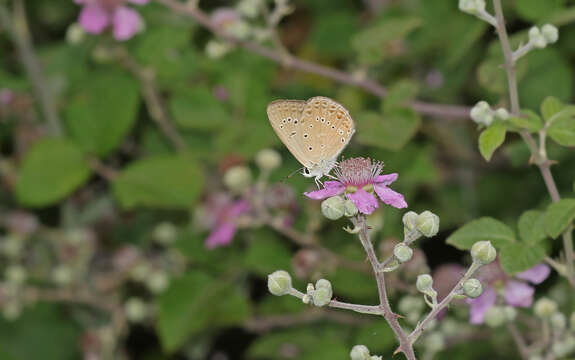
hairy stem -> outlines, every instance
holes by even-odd
[[[356,312],[366,314],[372,314],[381,315],[383,310],[378,306],[366,305],[354,304],[342,302],[336,300],[332,300],[327,306],[335,308],[350,310]],[[305,294],[296,289],[291,288],[289,294],[300,299],[304,298]]]
[[[516,116],[520,116],[520,110],[517,81],[516,77],[515,64],[513,57],[513,52],[510,45],[501,4],[501,0],[493,0],[496,17],[496,29],[502,48],[505,61],[505,69],[507,74],[509,97],[511,105],[511,113]],[[526,131],[522,131],[520,135],[526,143],[530,150],[532,157],[537,165],[544,180],[546,187],[553,202],[560,201],[560,195],[550,169],[550,162],[545,151],[539,151],[537,144],[531,135]],[[562,236],[567,268],[567,272],[566,276],[572,286],[575,287],[575,265],[573,243],[571,236],[571,229],[567,229]]]

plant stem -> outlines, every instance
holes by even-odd
[[[520,355],[523,360],[527,360],[529,356],[529,349],[524,338],[523,338],[521,334],[513,322],[508,322],[507,327],[519,351]]]
[[[208,15],[201,10],[196,6],[190,6],[176,0],[155,0],[171,9],[175,12],[192,17],[196,21],[219,37],[231,43],[244,48],[263,57],[267,58],[287,68],[315,74],[343,84],[359,87],[368,92],[374,95],[382,98],[386,96],[387,92],[386,88],[378,83],[367,78],[359,78],[349,73],[312,62],[300,59],[290,54],[279,51],[262,46],[255,42],[241,40],[226,32],[212,23]],[[420,101],[412,101],[409,105],[412,109],[424,115],[435,116],[441,118],[468,118],[470,108],[462,106],[443,104],[437,104]]]
[[[520,110],[517,81],[516,77],[515,64],[513,57],[513,52],[510,45],[501,4],[501,0],[493,0],[496,17],[496,29],[502,48],[505,61],[505,67],[507,75],[509,96],[512,116],[520,116]],[[532,156],[540,171],[552,201],[556,202],[560,200],[560,195],[550,169],[550,162],[545,151],[539,151],[537,144],[529,132],[524,130],[519,133],[529,148]],[[572,228],[568,228],[562,235],[567,268],[567,272],[566,276],[572,286],[575,287],[575,265],[573,243],[571,235]]]
[[[449,305],[456,295],[460,293],[464,282],[470,278],[481,265],[479,263],[473,262],[472,264],[464,275],[459,281],[452,289],[450,293],[436,306],[432,309],[424,319],[417,326],[408,337],[409,341],[413,344],[419,337],[432,320],[434,320],[439,313],[441,311],[447,306]]]
[[[412,344],[409,340],[407,335],[398,322],[398,316],[391,309],[387,293],[385,279],[385,275],[382,270],[382,266],[377,257],[370,239],[368,230],[367,219],[363,214],[354,219],[354,224],[356,227],[360,227],[359,238],[365,250],[377,281],[378,292],[380,301],[380,307],[382,314],[392,329],[396,337],[399,342],[399,346],[396,352],[403,352],[408,360],[414,360],[416,359]]]
[[[336,300],[332,300],[327,306],[335,308],[350,310],[356,312],[366,314],[372,314],[381,315],[382,313],[380,306],[376,306],[355,304],[348,303],[342,302]],[[305,294],[296,289],[291,288],[289,295],[302,299],[305,295]]]

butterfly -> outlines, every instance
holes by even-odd
[[[271,102],[267,108],[267,115],[272,126],[277,135],[292,154],[304,167],[302,175],[309,178],[314,177],[318,185],[322,176],[329,176],[330,171],[337,165],[336,159],[349,142],[355,131],[355,124],[349,113],[342,105],[327,97],[319,96],[310,98],[306,101],[300,100],[279,100]]]

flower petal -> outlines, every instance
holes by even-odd
[[[127,2],[130,2],[136,4],[143,5],[149,2],[149,0],[127,0]]]
[[[119,41],[128,40],[141,30],[143,26],[142,20],[138,12],[134,10],[127,7],[119,7],[114,13],[113,17],[114,31],[114,38]]]
[[[85,5],[82,9],[79,16],[79,23],[84,30],[89,33],[94,34],[101,34],[110,23],[110,19],[109,15],[105,10],[100,7],[96,5]]]
[[[372,194],[362,189],[358,189],[355,193],[351,193],[347,194],[348,199],[352,200],[360,212],[364,214],[371,214],[379,206],[377,198]]]
[[[375,191],[383,202],[394,207],[399,208],[405,208],[408,206],[402,194],[394,191],[386,186],[382,184],[377,183],[373,186]]]
[[[478,297],[474,299],[467,299],[467,303],[470,305],[470,324],[479,324],[483,323],[486,312],[495,304],[496,300],[496,293],[493,287],[487,287],[482,294]]]
[[[205,242],[205,246],[210,249],[220,246],[228,245],[232,241],[237,229],[233,222],[224,222],[216,227],[209,235]]]
[[[516,275],[517,278],[519,279],[528,281],[534,284],[539,284],[543,282],[550,274],[551,270],[548,265],[542,264],[537,264],[531,268]]]
[[[337,181],[325,181],[324,184],[324,188],[319,190],[304,193],[304,195],[311,199],[320,200],[333,196],[343,193],[345,191],[345,187],[341,183]]]
[[[525,283],[517,281],[508,281],[505,287],[505,299],[508,304],[512,306],[519,307],[529,307],[533,302],[534,288],[531,286]]]
[[[250,207],[249,202],[245,200],[239,200],[232,204],[227,213],[228,217],[236,218],[237,217],[249,211]]]
[[[396,181],[398,177],[398,175],[397,173],[394,173],[390,174],[380,175],[375,178],[375,182],[376,184],[389,185]]]

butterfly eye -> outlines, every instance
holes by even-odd
[[[310,173],[309,169],[305,168],[304,169],[304,174],[309,175]]]

